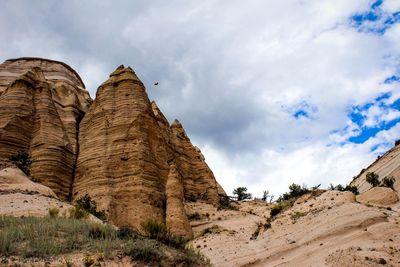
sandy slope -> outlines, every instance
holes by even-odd
[[[357,203],[353,194],[349,192],[328,191],[317,197],[304,198],[302,203],[295,204],[291,209],[280,215],[273,222],[271,228],[261,232],[255,240],[250,239],[257,227],[256,222],[265,222],[269,214],[269,207],[263,202],[250,202],[240,203],[240,211],[218,211],[214,208],[205,204],[188,204],[191,211],[198,210],[200,214],[210,213],[209,221],[205,218],[200,221],[193,221],[192,225],[197,236],[193,242],[193,246],[210,258],[215,266],[379,266],[378,261],[382,258],[387,262],[386,266],[400,266],[400,251],[397,250],[400,244],[400,233],[398,204],[393,206],[393,210]],[[203,230],[214,225],[219,226],[213,228],[213,232],[202,235]]]

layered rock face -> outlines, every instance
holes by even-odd
[[[142,223],[151,218],[166,223],[172,232],[189,238],[193,236],[184,207],[184,201],[201,199],[213,205],[219,204],[219,194],[225,194],[207,165],[199,149],[192,145],[181,124],[177,120],[170,126],[167,120],[154,102],[150,102],[143,84],[131,68],[118,67],[98,89],[95,101],[91,100],[78,74],[64,63],[45,59],[33,58],[8,60],[0,65],[0,163],[21,152],[27,152],[32,159],[31,176],[53,190],[58,197],[75,201],[85,194],[89,194],[98,204],[99,209],[106,211],[109,221],[118,226],[132,226],[140,229]]]
[[[75,162],[78,151],[77,135],[79,123],[91,101],[90,97],[77,73],[65,64],[60,62],[45,59],[31,58],[21,58],[23,59],[8,60],[0,65],[0,160],[7,160],[10,156],[15,155],[19,152],[27,152],[32,157],[31,176],[53,189],[58,196],[64,199],[68,198],[73,179]]]
[[[87,112],[80,125],[79,138],[80,150],[72,195],[76,199],[87,193],[98,203],[99,207],[107,212],[110,221],[119,226],[129,225],[139,228],[142,223],[150,218],[154,218],[167,223],[172,232],[187,237],[192,237],[191,229],[182,203],[188,199],[202,199],[212,204],[218,204],[219,197],[218,185],[211,171],[205,162],[201,152],[192,145],[180,124],[176,122],[171,126],[154,102],[150,102],[143,85],[132,69],[121,66],[98,88],[95,100]]]
[[[394,188],[398,193],[400,189],[400,182],[399,184],[400,174],[400,145],[397,145],[380,157],[374,162],[360,173],[359,175],[355,177],[351,183],[351,185],[357,186],[360,193],[363,193],[367,191],[372,187],[366,180],[366,176],[368,172],[373,172],[379,175],[379,179],[381,180],[386,177],[393,177],[395,181]]]
[[[79,136],[80,150],[73,192],[74,198],[78,198],[83,194],[88,193],[96,200],[100,207],[108,212],[110,220],[117,225],[132,225],[138,228],[143,220],[153,217],[160,220],[164,218],[165,196],[165,185],[169,170],[168,163],[168,151],[160,129],[152,112],[151,106],[143,85],[131,69],[120,67],[110,75],[109,79],[99,87],[95,101],[89,109],[81,123]]]

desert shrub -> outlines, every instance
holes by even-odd
[[[360,194],[359,193],[358,190],[359,189],[355,186],[348,185],[344,186],[340,184],[339,184],[335,186],[334,187],[331,183],[330,186],[327,188],[330,190],[345,191],[349,191],[355,194],[356,195]]]
[[[385,177],[382,181],[381,185],[385,187],[388,187],[394,189],[394,186],[395,180],[393,176],[391,177]]]
[[[375,187],[379,185],[380,183],[379,179],[379,175],[373,172],[368,172],[366,175],[366,181],[372,185],[372,187]]]
[[[251,199],[252,197],[251,193],[247,193],[247,188],[245,187],[239,187],[233,190],[233,195],[235,195],[237,196],[237,200],[240,201],[248,199]]]
[[[169,233],[168,229],[164,223],[161,223],[155,219],[149,219],[141,224],[142,227],[145,233],[145,235],[152,239],[161,240],[167,239],[169,234]]]
[[[69,218],[78,219],[83,219],[88,218],[89,214],[89,213],[80,206],[75,206],[69,209]]]
[[[218,210],[224,209],[227,210],[238,210],[238,208],[233,205],[232,206],[232,201],[229,196],[221,196],[220,194],[220,199],[218,207]]]
[[[159,262],[163,259],[163,255],[160,251],[155,245],[154,243],[150,242],[144,242],[140,243],[134,242],[132,242],[127,244],[124,249],[124,254],[131,257],[132,260],[142,261],[147,263],[152,262]]]
[[[187,241],[185,238],[178,236],[172,234],[164,223],[160,223],[155,219],[150,219],[141,224],[141,226],[145,233],[145,235],[152,239],[154,239],[163,243],[167,245],[169,245],[176,248],[180,248],[184,247]]]
[[[49,215],[51,218],[55,218],[58,217],[60,210],[57,208],[50,208],[48,211]]]
[[[270,216],[273,217],[274,217],[279,214],[282,210],[283,209],[282,206],[281,207],[278,203],[277,205],[275,205],[271,208],[270,212]]]
[[[88,194],[85,194],[83,197],[79,198],[76,202],[76,207],[80,207],[89,213],[104,221],[106,220],[106,215],[104,211],[97,211],[97,203],[93,200],[91,198]]]
[[[201,215],[197,212],[195,212],[190,214],[189,213],[188,218],[190,220],[201,220]]]
[[[299,184],[292,183],[289,187],[289,192],[287,192],[280,196],[277,201],[278,202],[290,200],[296,198],[296,199],[301,196],[310,192],[312,191],[306,187],[306,186],[302,185],[304,186],[297,185]]]
[[[19,151],[17,154],[9,156],[9,160],[12,162],[27,175],[29,176],[30,174],[30,166],[32,162],[32,161],[28,153],[23,151]]]
[[[395,142],[395,146],[399,145],[400,143],[400,139],[397,139]]]
[[[109,238],[113,239],[117,237],[117,235],[113,229],[112,229],[108,226],[97,223],[94,223],[89,226],[89,237],[95,239],[104,239]]]
[[[178,253],[178,254],[174,256],[174,262],[172,266],[192,267],[197,266],[213,266],[210,261],[210,260],[204,257],[200,252],[196,251],[191,248],[192,249],[186,249],[185,248],[184,253]],[[202,262],[202,264],[198,263]]]
[[[133,229],[129,226],[122,226],[124,227],[120,227],[117,231],[117,237],[123,240],[128,239],[136,239],[138,236],[139,235],[137,231]]]
[[[293,206],[294,202],[295,202],[296,198],[292,198],[288,200],[282,200],[278,202],[271,207],[270,214],[271,219],[283,211],[287,210],[288,209]]]

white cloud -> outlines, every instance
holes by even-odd
[[[400,2],[397,0],[385,0],[382,5],[382,9],[387,12],[392,13],[394,13],[400,11]]]
[[[210,0],[198,2],[173,1],[121,1],[117,6],[111,1],[104,1],[93,9],[97,2],[63,1],[41,1],[40,5],[22,1],[0,2],[0,35],[7,41],[0,44],[3,60],[10,57],[32,55],[64,60],[80,73],[93,97],[97,87],[120,64],[131,65],[148,87],[149,96],[156,100],[168,119],[179,118],[194,141],[203,151],[217,178],[229,193],[234,186],[244,185],[260,196],[262,190],[268,189],[275,194],[282,193],[291,182],[313,184],[333,182],[346,182],[377,155],[369,150],[381,141],[396,139],[396,131],[391,131],[388,137],[375,137],[360,145],[344,143],[349,137],[358,135],[361,129],[347,118],[352,106],[367,104],[383,93],[391,92],[392,96],[384,101],[393,103],[400,95],[400,90],[396,83],[384,85],[383,80],[399,71],[400,45],[400,23],[391,27],[382,35],[360,32],[348,25],[351,15],[368,11],[371,0],[338,0],[240,1],[223,2]],[[367,111],[365,125],[375,125],[398,116],[398,111],[374,107]],[[399,7],[396,1],[385,0],[383,8],[391,12]],[[292,114],[301,108],[310,116],[296,119]],[[157,80],[160,86],[151,86]]]

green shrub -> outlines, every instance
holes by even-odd
[[[83,219],[88,218],[89,215],[90,214],[81,207],[79,206],[75,206],[69,209],[69,218],[78,219]]]
[[[278,203],[277,205],[275,205],[271,208],[270,212],[270,216],[273,217],[274,217],[279,214],[282,210],[283,209],[282,206],[281,207]]]
[[[395,146],[396,146],[400,144],[400,139],[399,139],[395,141]]]
[[[227,210],[238,210],[238,208],[232,205],[232,200],[228,197],[230,196],[224,196],[220,195],[219,205],[218,206],[218,210],[224,209]]]
[[[27,175],[29,176],[30,174],[30,166],[32,163],[32,161],[28,153],[23,151],[19,151],[17,154],[9,156],[9,160],[12,162],[19,168]]]
[[[147,242],[143,243],[130,242],[124,249],[124,254],[131,257],[132,259],[133,260],[142,261],[147,263],[152,262],[161,262],[163,255],[160,251],[155,245],[154,243],[149,243]]]
[[[290,200],[294,198],[298,198],[299,197],[312,191],[306,187],[306,186],[302,185],[304,186],[297,185],[299,184],[292,183],[289,187],[289,192],[287,192],[280,196],[277,201],[278,202]]]
[[[372,187],[375,187],[379,185],[380,183],[379,179],[379,175],[373,172],[368,172],[366,175],[366,181],[372,185]]]
[[[247,193],[247,188],[245,187],[239,187],[233,190],[233,195],[235,195],[237,196],[237,200],[240,201],[248,199],[251,199],[252,197],[251,193]]]
[[[141,224],[142,227],[145,233],[149,238],[159,240],[163,240],[168,238],[169,232],[165,224],[159,222],[155,219],[149,219]]]
[[[385,187],[388,187],[394,189],[394,186],[395,180],[393,176],[389,177],[385,177],[382,181],[382,184],[381,185]]]
[[[95,224],[91,224],[89,228],[89,237],[93,239],[106,239],[107,236],[109,236],[108,229],[104,226],[100,224],[96,223]]]
[[[172,234],[164,223],[160,223],[155,219],[150,219],[141,224],[142,228],[144,231],[146,236],[150,237],[149,238],[157,240],[167,245],[169,245],[176,248],[180,248],[184,247],[187,241],[185,238],[178,236]]]
[[[123,240],[130,239],[134,239],[138,238],[139,234],[136,230],[133,229],[129,226],[122,226],[124,227],[120,227],[117,231],[117,234],[118,238]]]
[[[349,191],[355,194],[356,195],[358,195],[359,194],[358,189],[356,186],[347,185],[344,187],[343,185],[339,184],[335,186],[334,187],[331,183],[330,186],[327,188],[330,190],[345,191]]]
[[[49,215],[51,218],[55,218],[58,217],[60,210],[58,208],[54,207],[55,208],[50,208],[48,211]]]
[[[77,200],[75,206],[79,207],[98,218],[104,221],[106,220],[106,215],[104,211],[97,211],[97,203],[93,200],[91,198],[88,194],[85,194],[85,195]]]

